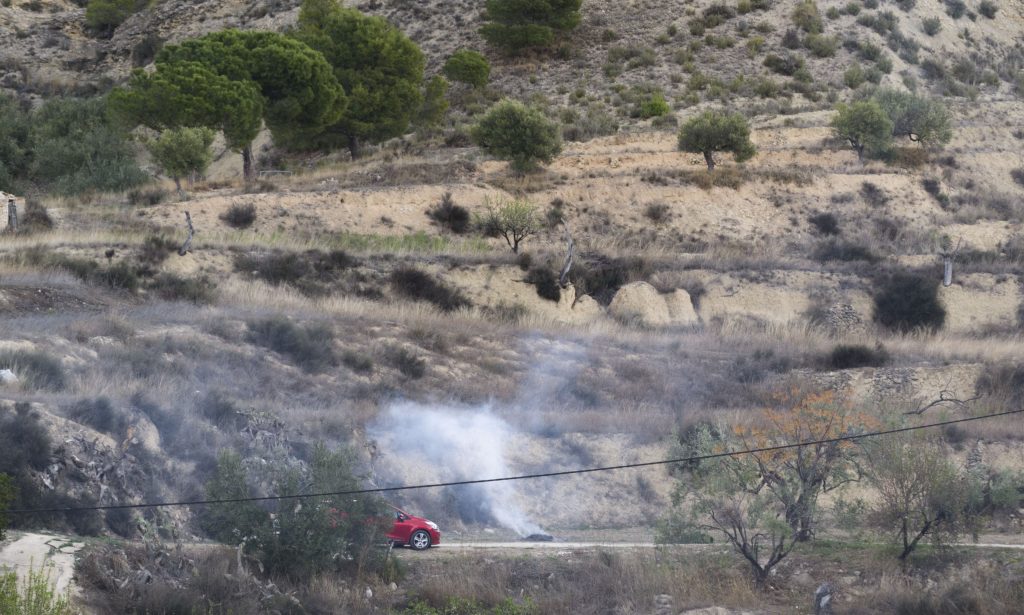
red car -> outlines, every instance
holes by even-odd
[[[438,526],[433,522],[423,518],[411,515],[395,507],[396,515],[392,529],[385,537],[394,544],[407,545],[416,550],[424,550],[432,546],[440,545],[441,537]]]

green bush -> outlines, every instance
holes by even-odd
[[[473,141],[488,153],[500,159],[509,161],[513,170],[518,173],[524,173],[536,169],[540,163],[549,164],[561,150],[561,144],[558,125],[546,118],[540,110],[528,107],[519,102],[506,99],[494,104],[472,130]]]
[[[556,34],[570,31],[579,25],[581,0],[547,0],[543,2],[535,2],[531,0],[487,0],[484,18],[488,22],[481,28],[480,33],[487,42],[510,53],[517,53],[530,48],[544,48],[550,46],[555,40]]]
[[[465,83],[477,88],[482,88],[487,84],[491,69],[489,62],[483,55],[475,51],[463,49],[456,52],[450,56],[444,65],[442,71],[449,80]]]
[[[181,178],[186,178],[189,188],[193,186],[194,179],[204,175],[213,158],[210,148],[216,135],[212,129],[205,127],[181,127],[164,130],[158,138],[147,143],[147,148],[153,159],[175,183],[177,190],[181,190]]]
[[[326,325],[313,323],[306,325],[298,325],[282,317],[277,317],[249,323],[248,340],[252,343],[263,346],[290,358],[305,371],[314,373],[323,371],[336,364],[336,358],[333,350],[334,334],[331,328]]]
[[[991,0],[982,0],[978,9],[982,15],[989,19],[994,19],[999,8],[997,4]]]
[[[107,39],[111,36],[116,28],[136,11],[136,0],[89,0],[85,14],[85,25],[94,33]]]
[[[639,109],[639,116],[643,119],[647,119],[666,115],[671,112],[671,108],[667,102],[663,94],[656,92],[641,103]]]
[[[820,33],[823,28],[823,23],[815,0],[802,0],[792,12],[793,23],[807,33]]]
[[[816,57],[823,58],[834,56],[839,46],[839,41],[837,37],[818,34],[809,34],[806,38],[804,42],[806,46]]]
[[[916,273],[908,272],[898,272],[878,282],[874,298],[874,320],[888,329],[899,332],[908,332],[918,329],[934,331],[942,327],[946,317],[946,311],[938,297],[939,278],[932,279]]]
[[[119,191],[128,189],[145,182],[148,178],[136,163],[136,156],[124,129],[113,122],[108,115],[104,99],[88,99],[57,98],[48,101],[32,114],[32,161],[28,171],[28,177],[43,187],[57,193],[68,195],[91,191]]]
[[[0,571],[0,615],[72,615],[69,595],[58,595],[52,585],[49,574],[41,569],[37,570],[29,568],[26,578],[20,584],[16,572]]]

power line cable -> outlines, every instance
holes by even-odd
[[[189,506],[303,499],[322,497],[360,495],[425,489],[443,487],[471,485],[576,475],[675,464],[769,452],[816,445],[858,440],[994,418],[1024,413],[1024,409],[1010,411],[920,425],[786,444],[671,459],[559,471],[500,477],[411,485],[406,485],[314,493],[237,498],[181,501],[38,509],[8,510],[3,515],[59,513]]]

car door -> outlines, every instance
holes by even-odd
[[[407,544],[411,535],[415,528],[413,523],[411,522],[410,517],[402,513],[396,513],[396,517],[391,532],[386,536],[391,540],[404,544]]]

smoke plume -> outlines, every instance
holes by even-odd
[[[440,482],[502,477],[513,474],[506,461],[505,448],[516,432],[510,425],[492,413],[490,406],[458,407],[401,402],[392,405],[371,427],[369,433],[376,441],[378,447],[403,474],[392,478],[404,483],[413,481]],[[457,506],[463,519],[497,523],[523,536],[542,533],[542,529],[529,519],[517,503],[518,495],[513,482],[498,482],[464,487],[453,491],[458,499]]]

